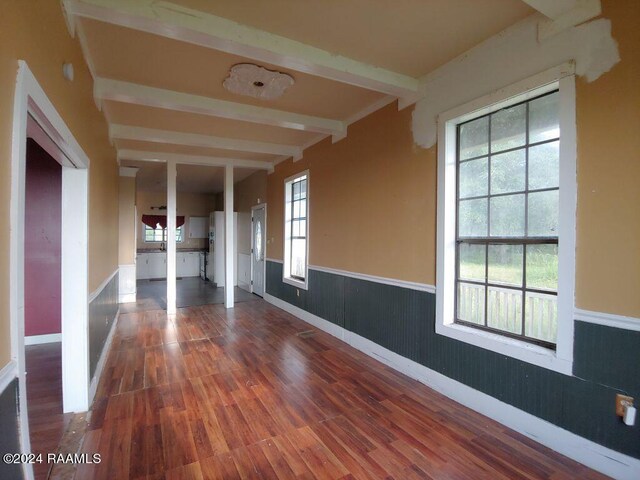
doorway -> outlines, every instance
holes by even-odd
[[[19,390],[20,439],[22,452],[31,452],[28,411],[29,407],[26,380],[25,331],[25,251],[27,139],[31,138],[50,155],[61,167],[60,210],[60,280],[61,380],[63,412],[85,412],[89,405],[89,365],[87,324],[88,306],[88,157],[79,145],[24,61],[19,61],[14,102],[11,167],[10,252],[10,314],[12,359],[18,380]],[[25,463],[23,467],[26,478],[33,478],[33,466]]]
[[[251,274],[252,293],[262,297],[264,296],[265,284],[265,268],[266,264],[265,260],[266,248],[266,204],[263,204],[252,207],[252,227]]]
[[[29,136],[27,140],[25,186],[24,259],[24,282],[25,364],[27,375],[28,412],[31,447],[33,453],[45,455],[57,451],[71,414],[63,414],[61,359],[61,308],[62,166],[32,137],[39,137],[34,132],[37,126],[30,117],[27,131]],[[45,463],[35,463],[34,468],[35,479],[47,478],[49,465]]]

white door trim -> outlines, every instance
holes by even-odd
[[[251,246],[250,271],[250,292],[254,294],[254,279],[253,256],[253,252],[255,248],[254,239],[253,223],[254,215],[254,211],[261,208],[264,208],[264,238],[267,239],[267,203],[261,203],[251,207],[251,217],[252,221],[250,227]],[[266,293],[266,264],[267,260],[266,255],[266,247],[263,262],[263,298]],[[266,245],[266,239],[265,242]]]
[[[88,341],[88,304],[87,299],[88,271],[88,177],[89,159],[76,140],[24,61],[20,60],[18,65],[14,103],[12,133],[10,222],[10,318],[12,358],[17,364],[19,389],[21,447],[23,452],[30,452],[26,389],[24,337],[24,238],[27,119],[30,114],[66,157],[62,162],[62,261],[61,275],[62,295],[62,367],[64,412],[88,410],[89,370]],[[27,479],[33,478],[32,466],[25,463],[24,474]]]

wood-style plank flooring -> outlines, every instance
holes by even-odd
[[[102,454],[102,463],[78,467],[76,479],[359,479],[552,479],[604,478],[598,474],[454,402],[261,300],[238,304],[232,311],[216,305],[180,309],[176,319],[168,319],[164,311],[150,311],[121,315],[90,420],[82,451]]]
[[[42,453],[44,457],[49,453],[56,453],[61,439],[73,414],[64,414],[62,404],[61,344],[58,342],[25,347],[28,412],[31,447],[33,453]],[[45,462],[34,464],[34,472],[36,480],[43,480],[47,478],[50,465]]]

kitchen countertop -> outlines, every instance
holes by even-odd
[[[158,248],[145,248],[143,249],[137,249],[137,253],[139,254],[144,253],[166,253],[166,250],[162,250]],[[179,248],[178,247],[177,252],[203,252],[208,253],[208,250],[204,249],[194,248]]]

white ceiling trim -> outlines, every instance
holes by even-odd
[[[261,161],[242,159],[221,157],[190,155],[179,154],[160,152],[153,152],[128,149],[118,150],[118,161],[126,160],[137,161],[160,162],[175,162],[178,164],[198,165],[220,167],[229,166],[239,168],[253,168],[272,172],[274,168],[273,162]]]
[[[164,1],[152,0],[141,0],[134,2],[130,0],[65,0],[64,4],[68,17],[77,16],[123,26],[214,49],[298,71],[399,97],[412,97],[419,92],[419,79],[367,64],[255,28],[242,25],[227,19]],[[72,33],[74,21],[70,19]]]
[[[601,14],[601,4],[600,0],[522,0],[527,4],[541,13],[547,18],[541,21],[538,25],[538,36],[539,40],[543,40],[552,36],[566,29],[587,21]]]
[[[302,148],[295,146],[229,138],[155,129],[128,125],[115,124],[109,126],[109,135],[112,140],[119,139],[188,146],[194,147],[215,148],[227,150],[277,155],[281,155],[297,159],[302,157]]]
[[[342,121],[300,114],[279,110],[223,100],[126,82],[98,77],[94,82],[94,97],[100,106],[103,100],[108,100],[192,113],[219,117],[299,130],[315,132],[333,135],[339,135],[347,129]]]

